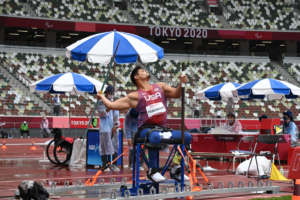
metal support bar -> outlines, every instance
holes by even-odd
[[[139,196],[119,197],[113,198],[114,199],[126,200],[137,199],[149,200],[158,199],[174,198],[179,197],[193,196],[208,195],[216,194],[235,193],[245,192],[264,191],[272,191],[273,194],[277,194],[281,191],[279,186],[265,186],[263,187],[254,187],[234,188],[214,189],[203,190],[201,191],[196,191],[192,192],[187,190],[183,192],[169,192],[166,189],[160,194],[145,195]],[[108,198],[109,199],[102,199],[105,200],[112,200]]]
[[[132,186],[132,183],[126,183],[126,179],[122,184],[122,182],[118,182],[114,184],[104,183],[104,179],[103,178],[103,183],[101,179],[100,180],[101,184],[94,184],[94,186],[88,186],[82,185],[81,187],[81,182],[77,180],[76,185],[72,186],[64,187],[59,187],[45,188],[43,189],[46,189],[48,193],[55,193],[73,191],[80,191],[89,190],[106,189],[115,188],[119,188],[124,185],[128,187]],[[165,183],[161,183],[161,185],[168,186],[172,186],[175,184]],[[19,190],[15,190],[15,196],[19,196],[20,195]],[[57,182],[53,182],[54,186],[56,183]],[[188,184],[187,180],[185,183]],[[68,185],[67,183],[66,186]],[[79,182],[79,185],[78,183]]]
[[[103,184],[94,184],[94,186],[84,186],[86,185],[78,186],[61,187],[51,188],[43,188],[46,189],[48,193],[55,193],[71,191],[75,191],[90,190],[104,189],[115,188],[119,188],[123,185],[126,185],[127,187],[131,186],[131,183],[122,183],[110,184],[107,183]],[[19,190],[15,190],[15,196],[19,196],[20,195]]]

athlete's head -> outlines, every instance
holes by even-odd
[[[137,86],[137,82],[143,80],[147,79],[146,80],[150,79],[150,75],[149,72],[142,68],[141,66],[137,65],[132,71],[130,76],[131,80],[132,83]]]

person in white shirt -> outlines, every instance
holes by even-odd
[[[100,139],[99,152],[100,153],[103,165],[107,164],[117,157],[118,148],[119,144],[119,138],[118,140],[119,134],[118,127],[120,126],[119,115],[119,111],[117,110],[111,110],[107,108],[104,104],[102,100],[100,100],[97,105],[97,109],[99,116],[99,135]],[[106,98],[113,102],[114,87],[110,85],[108,85],[104,93]],[[112,171],[120,171],[120,170],[117,165],[117,161],[107,169],[107,171],[111,170]],[[113,157],[113,159],[110,158]]]
[[[55,116],[59,116],[60,106],[61,102],[60,101],[59,95],[58,97],[57,93],[53,99],[54,101],[54,114]]]
[[[227,115],[228,119],[228,123],[227,121],[226,126],[228,127],[228,131],[237,133],[241,131],[242,131],[242,127],[241,123],[237,120],[235,119],[235,115],[232,113],[228,113]]]
[[[43,137],[45,138],[49,137],[49,135],[51,131],[49,129],[49,123],[47,119],[46,120],[46,116],[45,115],[40,125],[41,131],[42,129]]]

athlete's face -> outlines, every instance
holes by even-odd
[[[149,72],[143,69],[139,69],[138,72],[138,76],[137,74],[138,79],[142,80],[147,79],[151,78],[150,77],[150,76]]]

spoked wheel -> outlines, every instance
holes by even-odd
[[[56,160],[58,164],[64,165],[68,165],[68,161],[70,160],[72,153],[72,149],[73,145],[63,139],[57,143],[55,147],[54,154],[55,160]]]
[[[48,158],[50,162],[54,164],[58,164],[54,156],[55,142],[54,138],[53,140],[50,141],[47,147],[46,153]]]

